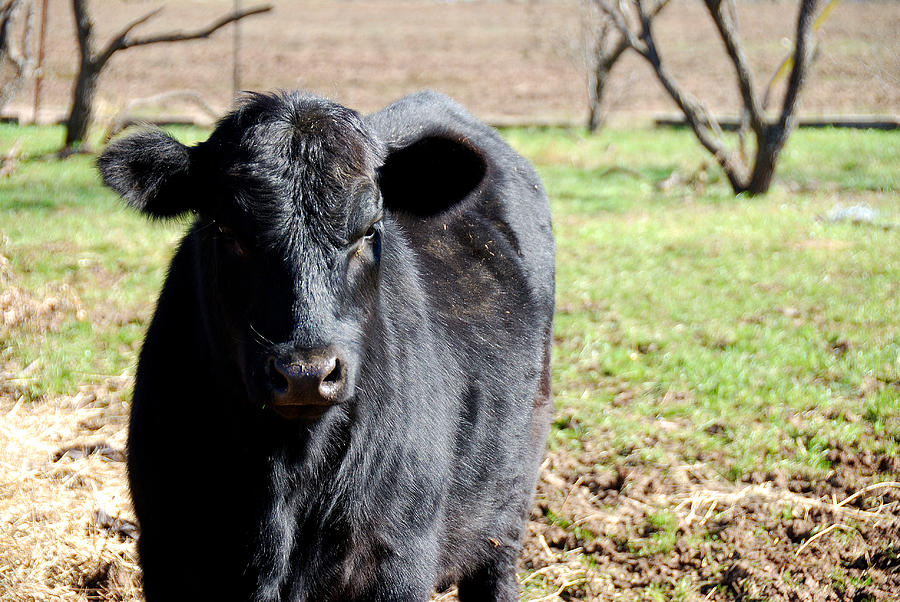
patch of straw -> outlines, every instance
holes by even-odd
[[[835,523],[812,536],[808,539],[799,547],[795,553],[795,556],[799,556],[812,542],[825,535],[837,529],[841,528],[846,529],[851,529],[845,525],[839,523]]]
[[[140,599],[140,585],[133,541],[108,533],[94,522],[94,513],[100,510],[113,517],[132,518],[130,501],[127,493],[124,462],[111,462],[96,454],[76,459],[55,457],[60,448],[99,442],[119,448],[124,447],[126,408],[116,383],[72,396],[55,398],[37,403],[25,403],[0,394],[0,527],[0,599],[22,601],[65,601],[110,600],[127,601]]]
[[[883,488],[900,488],[900,483],[889,481],[870,485],[839,502],[829,501],[801,495],[790,491],[774,489],[770,484],[750,485],[736,491],[724,491],[702,488],[698,488],[686,496],[680,494],[681,500],[672,510],[676,512],[683,512],[686,507],[690,508],[682,521],[682,526],[688,527],[699,518],[704,507],[708,507],[701,521],[701,525],[709,520],[713,511],[718,507],[723,509],[718,514],[729,513],[738,507],[741,502],[747,499],[761,499],[768,502],[782,502],[808,509],[818,509],[835,514],[841,514],[864,520],[876,520],[885,518],[888,505],[882,505],[879,509],[872,511],[848,507],[849,503],[872,491]]]

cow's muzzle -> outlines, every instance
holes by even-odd
[[[319,352],[301,353],[294,353],[284,356],[269,356],[266,366],[267,384],[272,396],[272,406],[274,411],[285,418],[318,418],[332,405],[344,400],[348,381],[348,363],[330,348]]]

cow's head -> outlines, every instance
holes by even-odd
[[[485,164],[475,149],[441,136],[426,138],[389,156],[354,111],[320,98],[295,94],[252,95],[220,122],[207,141],[188,148],[160,131],[147,131],[113,142],[97,161],[104,182],[140,211],[154,218],[168,218],[192,212],[198,216],[193,231],[200,257],[201,287],[207,294],[210,329],[223,335],[225,351],[239,369],[250,400],[287,418],[317,419],[330,407],[354,397],[364,349],[379,342],[367,340],[377,308],[385,241],[392,233],[391,209],[425,208],[424,212],[439,212],[466,196],[484,174]]]

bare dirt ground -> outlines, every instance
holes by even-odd
[[[430,2],[421,0],[309,1],[274,0],[274,12],[243,21],[242,87],[248,89],[307,88],[364,111],[375,110],[401,95],[422,88],[436,88],[456,98],[483,118],[494,120],[560,121],[585,119],[587,97],[584,65],[584,11],[575,0],[523,1]],[[802,101],[803,115],[844,113],[897,114],[900,105],[900,3],[888,2],[843,2],[821,28],[816,62]],[[227,28],[202,41],[130,49],[116,54],[101,79],[99,99],[101,121],[119,111],[127,101],[175,90],[195,90],[217,111],[226,110],[232,99],[232,33]],[[664,59],[688,90],[706,101],[714,112],[736,112],[738,94],[729,64],[700,2],[675,2],[655,25]],[[193,0],[158,2],[119,0],[93,3],[96,42],[99,47],[131,21],[162,5],[163,13],[135,31],[139,34],[198,29],[233,7],[225,0]],[[740,31],[761,88],[789,52],[784,40],[791,38],[795,10],[793,2],[739,2]],[[46,118],[59,118],[69,104],[72,80],[77,68],[77,50],[69,1],[51,0],[42,100]],[[610,85],[610,107],[617,116],[626,118],[676,110],[642,59],[628,55],[618,64]],[[30,120],[33,88],[21,91],[12,108]],[[176,102],[152,110],[168,113],[196,113],[194,106]]]
[[[895,482],[872,485],[873,474],[900,471],[898,458],[863,456],[837,449],[833,453],[834,469],[827,479],[814,482],[783,471],[753,475],[744,483],[734,484],[721,480],[705,464],[666,467],[628,461],[616,470],[596,471],[596,458],[608,452],[599,448],[578,455],[552,454],[542,477],[526,546],[525,566],[558,574],[567,599],[610,600],[644,600],[655,587],[661,599],[834,601],[845,600],[897,600],[900,595],[900,493]],[[659,546],[668,535],[671,548],[661,552]],[[661,511],[671,514],[662,520],[653,518]]]

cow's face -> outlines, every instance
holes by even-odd
[[[410,197],[397,182],[403,181],[404,161],[385,164],[384,151],[353,111],[315,97],[255,94],[220,123],[207,141],[189,149],[159,131],[150,131],[117,141],[97,161],[105,182],[134,206],[153,217],[167,217],[193,210],[199,216],[193,231],[200,255],[198,288],[205,292],[207,322],[240,372],[249,400],[286,418],[316,419],[332,406],[353,398],[364,351],[369,341],[378,300],[385,226],[382,188],[401,201]],[[420,165],[415,165],[418,179],[424,176]]]
[[[200,268],[212,327],[239,368],[249,399],[284,416],[313,418],[353,395],[363,344],[376,301],[383,232],[383,208],[375,174],[384,153],[353,111],[319,99],[257,95],[223,120],[207,141],[190,150],[160,132],[148,132],[113,144],[98,162],[105,181],[136,206],[154,216],[175,215],[191,209],[200,215],[194,230],[201,257]]]

